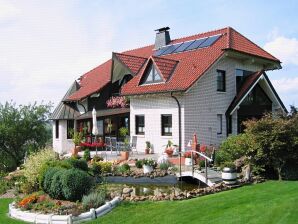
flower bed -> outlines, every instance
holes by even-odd
[[[109,202],[107,202],[103,205],[96,209],[92,208],[87,212],[81,213],[81,214],[77,216],[67,215],[62,215],[46,214],[34,213],[26,211],[23,211],[15,206],[15,203],[11,203],[9,206],[9,213],[10,217],[18,219],[24,221],[28,222],[45,224],[49,223],[56,224],[56,223],[63,224],[78,223],[83,221],[87,221],[95,219],[109,212],[120,202],[120,198],[119,197],[115,197],[114,199]]]

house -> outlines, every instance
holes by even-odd
[[[143,151],[145,147],[145,141],[150,141],[155,152],[162,153],[168,140],[180,145],[182,150],[186,148],[194,132],[197,133],[199,143],[218,146],[229,134],[237,134],[243,131],[242,121],[252,118],[261,118],[265,112],[280,113],[285,113],[286,109],[267,76],[266,71],[281,69],[281,62],[273,56],[230,27],[172,40],[168,26],[157,30],[155,44],[140,48],[119,53],[112,53],[111,59],[83,75],[72,85],[52,115],[53,125],[53,147],[57,152],[62,153],[68,152],[73,146],[68,133],[71,128],[79,130],[83,128],[89,135],[92,129],[91,110],[96,108],[99,134],[103,138],[108,135],[119,137],[118,128],[123,127],[128,127],[130,131],[130,136],[137,136],[137,145],[138,151]],[[105,102],[114,96],[115,101],[129,99],[129,104],[116,108],[109,108]],[[113,127],[110,131],[108,127]]]

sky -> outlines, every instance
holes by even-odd
[[[298,106],[298,2],[292,1],[257,1],[233,1],[225,0],[221,1],[159,0],[142,1],[138,0],[111,0],[107,1],[75,0],[70,1],[64,0],[39,1],[27,0],[0,0],[0,104],[11,100],[17,104],[26,104],[35,102],[42,103],[52,102],[56,106],[74,80],[111,57],[113,52],[119,52],[152,44],[155,38],[155,29],[166,26],[171,28],[170,33],[172,39],[229,26],[232,27],[282,61],[282,70],[268,71],[267,73],[278,93],[286,106],[293,105]]]

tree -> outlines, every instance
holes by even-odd
[[[50,114],[51,104],[43,105],[45,104],[37,105],[36,103],[27,105],[21,105],[17,107],[14,102],[6,102],[3,106],[0,102],[0,169],[4,169],[8,171],[13,170],[23,162],[24,157],[26,153],[34,152],[41,148],[45,146],[51,136],[50,136],[47,122],[49,114]]]
[[[245,123],[246,128],[245,132],[253,137],[254,141],[251,142],[256,144],[251,152],[253,161],[255,165],[260,166],[267,166],[275,169],[278,175],[279,180],[283,179],[282,178],[282,170],[285,166],[288,161],[294,158],[298,158],[298,153],[297,148],[298,144],[298,114],[292,116],[287,118],[281,117],[274,117],[268,115],[257,121],[253,120],[246,122]]]

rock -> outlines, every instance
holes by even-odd
[[[128,188],[123,188],[122,193],[125,194],[130,194],[133,190],[134,189]]]

